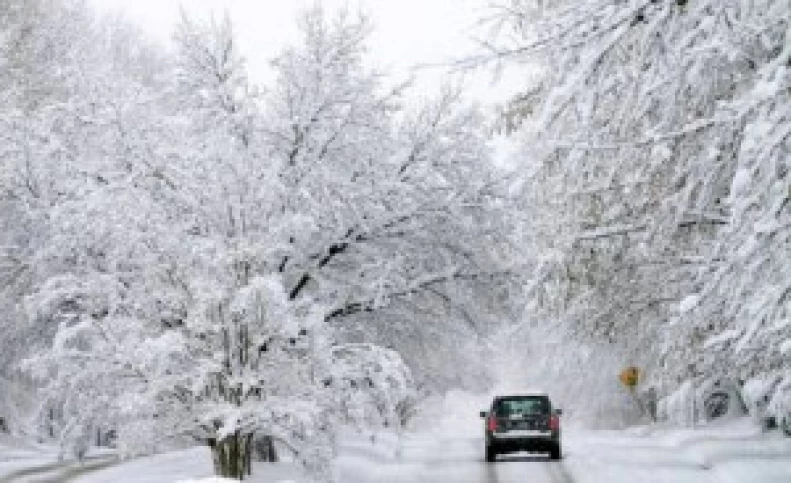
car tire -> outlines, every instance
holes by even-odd
[[[562,450],[560,445],[559,445],[555,447],[550,451],[550,459],[553,460],[558,460],[562,459]]]
[[[488,462],[493,462],[496,460],[497,452],[489,445],[487,445],[485,451],[485,460]]]

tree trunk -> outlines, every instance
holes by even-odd
[[[242,480],[251,473],[251,452],[252,434],[244,434],[237,432],[218,442],[216,439],[209,439],[208,444],[211,449],[215,473],[217,476]]]
[[[277,454],[275,449],[274,440],[273,436],[264,436],[258,441],[259,446],[259,450],[261,457],[262,461],[269,462],[277,462],[278,460]]]

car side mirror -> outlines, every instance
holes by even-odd
[[[555,410],[556,415],[561,416],[563,414],[563,410],[559,408]]]
[[[487,412],[483,411],[480,412],[480,417],[482,418],[486,418],[487,416]]]

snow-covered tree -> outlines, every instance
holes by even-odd
[[[550,2],[516,0],[500,3],[492,18],[498,34],[486,44],[487,50],[475,61],[532,62],[544,67],[544,77],[525,86],[525,93],[541,92],[542,106],[525,120],[520,135],[530,150],[523,189],[532,218],[526,231],[550,235],[528,238],[538,245],[551,245],[551,255],[536,261],[536,305],[584,339],[609,340],[621,348],[625,363],[638,363],[651,369],[658,382],[698,376],[717,377],[718,368],[732,367],[740,375],[762,369],[763,350],[770,348],[774,367],[781,363],[787,300],[787,264],[776,250],[781,246],[783,220],[787,215],[787,181],[782,159],[785,152],[785,100],[780,94],[787,82],[789,4],[785,1],[613,1]],[[763,239],[762,227],[771,225],[770,236],[752,247],[749,241]],[[735,358],[722,348],[735,344],[739,355]],[[722,364],[723,357],[738,364]]]
[[[382,74],[366,69],[363,60],[368,21],[346,16],[329,23],[319,10],[302,19],[307,45],[286,51],[275,63],[280,78],[269,99],[271,120],[268,131],[284,185],[283,210],[301,223],[283,232],[288,249],[283,252],[279,268],[289,285],[292,299],[310,295],[326,301],[331,311],[326,315],[364,341],[376,336],[383,343],[438,339],[437,334],[453,332],[433,329],[431,323],[445,324],[449,318],[465,320],[471,338],[489,322],[486,318],[507,312],[509,299],[505,294],[512,273],[506,205],[500,180],[492,169],[485,145],[486,134],[481,113],[463,103],[458,89],[449,88],[416,108],[404,110],[399,104],[402,87],[386,88]],[[430,329],[419,338],[414,333],[422,328]],[[502,296],[494,302],[497,290]]]
[[[174,58],[137,53],[135,35],[113,35],[97,26],[96,60],[124,52],[129,62],[92,66],[83,88],[72,93],[64,118],[43,117],[47,143],[18,150],[52,161],[48,149],[63,148],[62,173],[47,185],[47,198],[29,212],[41,223],[38,241],[29,247],[32,279],[20,294],[27,316],[12,333],[39,333],[24,367],[41,382],[43,409],[57,411],[63,443],[80,442],[81,432],[96,427],[115,429],[126,452],[152,451],[173,438],[194,438],[212,446],[217,474],[242,478],[249,471],[252,442],[259,437],[277,441],[324,477],[338,424],[403,424],[415,397],[411,370],[432,345],[430,363],[419,377],[435,382],[462,378],[478,337],[518,304],[506,199],[485,145],[485,129],[478,109],[464,104],[456,88],[410,111],[399,104],[402,87],[387,89],[384,77],[364,66],[367,21],[344,15],[330,21],[318,8],[302,17],[303,43],[285,51],[275,64],[280,79],[270,91],[261,93],[250,84],[228,20],[200,22],[184,16],[176,30]]]
[[[686,330],[699,352],[688,354],[702,369],[741,379],[786,370],[791,345],[789,328],[791,323],[791,277],[787,260],[791,196],[788,131],[790,125],[788,115],[791,106],[787,94],[790,85],[791,31],[784,32],[767,31],[766,42],[775,46],[746,87],[733,99],[721,104],[721,115],[736,118],[741,127],[732,165],[729,170],[731,182],[722,203],[727,209],[728,223],[719,235],[712,256],[714,263],[697,278],[699,290],[687,297],[682,307],[683,317],[692,323]],[[783,24],[791,27],[787,11],[777,11],[786,14]]]
[[[0,104],[3,141],[0,151],[0,196],[3,207],[3,256],[2,269],[4,307],[1,332],[5,370],[13,373],[20,358],[50,341],[56,327],[25,317],[23,297],[35,291],[51,276],[61,274],[64,267],[75,267],[77,259],[99,255],[69,250],[69,235],[81,236],[74,221],[65,232],[59,231],[69,211],[118,178],[113,154],[117,117],[122,111],[120,98],[121,89],[135,83],[135,77],[116,76],[113,62],[105,63],[111,43],[104,38],[85,3],[80,1],[11,1],[0,7],[1,30],[0,49],[2,100]],[[142,64],[120,55],[116,60],[128,69]],[[141,45],[138,52],[149,52]]]

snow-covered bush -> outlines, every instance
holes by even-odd
[[[742,397],[742,386],[736,381],[719,378],[705,379],[696,389],[697,400],[698,404],[698,418],[704,421],[711,421],[716,419],[743,416],[747,410]]]
[[[745,402],[742,398],[742,388],[737,382],[725,379],[708,378],[701,380],[686,380],[670,393],[659,401],[658,410],[659,419],[683,426],[692,426],[697,423],[703,423],[721,418],[734,417],[744,415],[746,411]]]
[[[771,417],[770,410],[770,403],[777,388],[783,378],[781,373],[774,373],[770,374],[764,374],[748,379],[744,384],[742,388],[742,395],[750,415],[761,425],[765,425],[767,418]]]
[[[333,387],[338,392],[346,421],[351,424],[373,427],[402,427],[404,414],[402,409],[415,402],[416,393],[411,373],[397,352],[369,344],[339,344],[329,348],[329,360],[326,368],[322,374],[322,383],[327,387]]]

